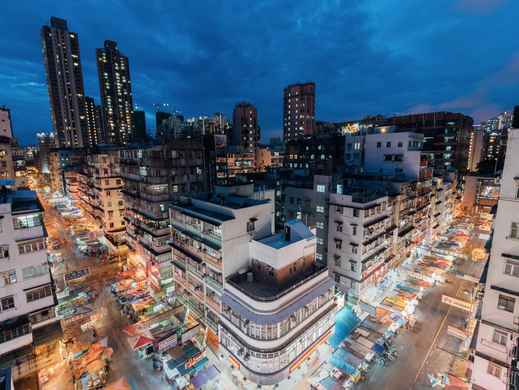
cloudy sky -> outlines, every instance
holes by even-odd
[[[281,132],[282,88],[289,83],[312,80],[317,84],[317,119],[337,121],[360,118],[369,114],[389,114],[438,110],[460,111],[471,115],[478,121],[519,104],[519,0],[334,0],[262,1],[258,0],[192,1],[47,1],[3,0],[0,13],[0,104],[12,108],[15,134],[25,143],[32,143],[37,131],[51,129],[48,97],[41,51],[40,29],[53,15],[67,19],[71,30],[79,34],[86,93],[100,101],[95,62],[95,48],[101,47],[105,39],[117,40],[120,48],[130,59],[134,102],[148,112],[148,130],[153,129],[153,103],[166,102],[186,115],[210,114],[219,110],[230,115],[234,104],[241,100],[249,100],[257,106],[264,140]]]

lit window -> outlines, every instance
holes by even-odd
[[[320,206],[320,205],[316,207],[316,212],[320,213],[324,213],[324,206]]]
[[[498,309],[506,311],[512,313],[514,312],[515,303],[515,299],[511,297],[504,295],[500,294],[498,300],[498,306],[497,304]]]
[[[321,184],[318,184],[317,187],[317,192],[324,193],[326,190],[326,186]]]

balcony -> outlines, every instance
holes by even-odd
[[[209,287],[220,294],[222,294],[223,290],[223,286],[221,282],[219,282],[211,277],[207,275],[206,275],[204,280]]]
[[[221,236],[213,233],[209,231],[201,231],[193,226],[188,224],[183,223],[172,219],[170,223],[174,228],[179,230],[182,233],[191,237],[196,240],[207,244],[215,249],[221,249],[222,241]]]
[[[193,256],[199,258],[218,271],[222,270],[222,260],[209,255],[205,252],[204,252],[181,240],[173,238],[173,240],[169,243],[172,247],[178,250],[180,249],[186,252],[188,256]]]
[[[27,315],[19,317],[0,323],[0,349],[2,353],[6,353],[32,343],[33,340],[30,322]]]

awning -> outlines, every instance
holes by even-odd
[[[154,340],[143,336],[134,336],[128,338],[128,341],[131,347],[134,351],[138,350],[146,346],[153,344]]]

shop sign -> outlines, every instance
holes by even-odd
[[[204,356],[202,352],[199,352],[198,354],[188,359],[185,364],[186,369],[188,369],[192,367],[202,360]]]
[[[162,352],[171,348],[175,347],[177,344],[177,339],[178,341],[177,335],[175,332],[174,334],[158,342],[157,346],[158,352]]]
[[[87,276],[89,273],[89,269],[87,268],[84,269],[70,272],[64,275],[64,278],[65,282],[81,278]]]
[[[473,303],[469,302],[463,300],[448,296],[444,294],[443,296],[442,294],[442,303],[444,303],[457,308],[468,312],[472,312],[473,308]]]

